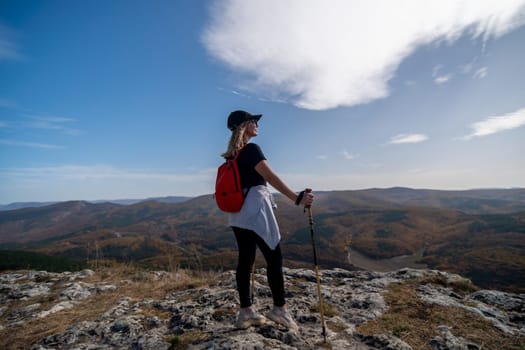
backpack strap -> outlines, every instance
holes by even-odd
[[[235,155],[232,159],[235,160],[237,159],[241,152],[247,145],[246,143],[245,145],[244,145],[237,151]]]
[[[237,159],[241,152],[248,144],[245,144],[241,149],[240,148],[232,159],[232,161],[237,161]],[[252,186],[246,188],[242,188],[242,192],[244,197],[246,198],[247,195],[251,187]],[[239,177],[240,175],[240,169],[239,171]]]

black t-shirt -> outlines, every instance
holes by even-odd
[[[261,161],[266,159],[261,149],[257,144],[253,143],[249,143],[242,149],[237,159],[237,162],[240,174],[241,180],[241,185],[243,189],[259,185],[266,185],[266,182],[262,176],[255,170],[255,166]]]

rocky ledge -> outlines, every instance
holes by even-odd
[[[132,298],[122,293],[100,314],[73,321],[60,332],[45,336],[21,347],[35,350],[58,349],[316,349],[434,349],[438,350],[489,349],[486,345],[456,334],[456,329],[444,319],[442,324],[432,327],[424,344],[410,344],[410,337],[399,327],[390,332],[373,333],[361,331],[361,326],[380,318],[395,307],[386,301],[385,294],[394,285],[413,285],[418,303],[429,310],[434,306],[450,308],[451,313],[462,310],[493,328],[495,333],[510,340],[511,349],[523,349],[525,342],[525,295],[488,290],[479,290],[460,293],[454,286],[472,284],[460,276],[439,271],[406,269],[382,273],[336,269],[321,271],[321,290],[325,305],[326,341],[323,336],[319,312],[315,272],[305,269],[285,269],[288,307],[300,327],[299,332],[291,332],[269,321],[265,326],[240,330],[233,326],[237,310],[237,297],[234,272],[226,272],[219,275],[209,285],[170,292],[161,298]],[[44,323],[49,319],[87,305],[86,301],[100,302],[117,291],[122,281],[87,282],[98,272],[86,270],[76,273],[54,273],[31,271],[0,274],[0,348],[14,349],[20,347],[20,341],[13,343],[7,335],[18,332],[29,324]],[[265,269],[259,269],[255,275],[254,304],[259,313],[267,313],[271,305],[271,294],[266,282]],[[165,278],[166,272],[151,272],[153,282]],[[76,310],[81,315],[90,310]]]

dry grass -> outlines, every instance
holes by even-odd
[[[100,266],[94,275],[83,280],[85,283],[112,284],[116,286],[115,290],[100,293],[78,303],[75,307],[53,314],[41,319],[30,319],[21,326],[11,327],[0,330],[0,349],[26,349],[36,342],[50,335],[64,332],[68,327],[77,322],[93,320],[97,319],[100,315],[114,307],[122,297],[128,297],[134,302],[150,298],[155,299],[162,299],[167,295],[175,291],[207,285],[214,280],[214,275],[210,273],[197,273],[184,270],[177,270],[156,275],[151,272],[133,266],[113,263],[107,263]],[[39,300],[20,301],[8,304],[9,309],[2,314],[2,323],[5,324],[5,318],[9,317],[11,311],[30,304],[41,303],[39,311],[48,309],[55,304],[61,289],[56,287],[53,295],[44,297]],[[156,316],[162,319],[169,319],[169,313],[154,309],[143,309],[144,313],[149,316]]]
[[[338,316],[339,314],[337,307],[335,305],[324,302],[323,303],[323,313],[325,317],[329,317]],[[319,303],[318,303],[311,306],[310,309],[311,312],[318,313],[320,312],[320,308]]]
[[[369,335],[385,333],[398,337],[411,346],[415,350],[431,350],[429,341],[440,334],[436,328],[440,325],[445,325],[451,328],[451,332],[456,336],[459,336],[479,345],[484,349],[513,350],[525,350],[525,337],[513,336],[504,333],[496,328],[490,323],[479,316],[460,308],[448,307],[427,304],[420,300],[416,293],[416,287],[421,281],[416,282],[390,285],[384,297],[390,309],[376,320],[365,323],[357,327],[357,332],[364,335]],[[456,292],[464,291],[467,286],[462,284]]]
[[[422,284],[431,284],[440,285],[444,287],[452,288],[457,294],[464,296],[480,289],[473,284],[470,280],[462,278],[456,279],[447,278],[444,274],[435,275],[429,276],[422,278],[419,282]]]
[[[169,350],[173,350],[186,349],[191,344],[198,342],[204,342],[210,335],[199,331],[189,331],[182,334],[173,336],[167,340],[170,345]]]

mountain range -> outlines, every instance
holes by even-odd
[[[385,271],[404,267],[425,267],[458,273],[468,277],[480,287],[524,293],[525,286],[525,189],[487,189],[460,191],[423,190],[399,188],[317,192],[313,211],[315,236],[320,267],[327,268],[361,269],[371,265]],[[234,268],[236,264],[236,244],[227,222],[227,216],[216,208],[212,195],[205,195],[174,203],[168,203],[153,199],[126,205],[107,202],[93,203],[82,201],[61,202],[43,206],[4,211],[0,212],[0,249],[27,250],[91,262],[112,259],[154,267],[179,266],[202,270],[208,269],[225,270]],[[275,195],[278,206],[276,213],[281,228],[283,253],[286,267],[312,267],[312,250],[308,218],[301,208],[295,206],[280,195]],[[259,267],[265,263],[259,255],[256,262]]]
[[[104,200],[100,200],[88,201],[91,203],[109,203],[126,205],[135,204],[140,202],[152,200],[165,203],[177,203],[185,201],[192,197],[174,196],[166,196],[164,197],[155,197],[144,199],[124,199]],[[20,209],[25,208],[36,207],[40,207],[50,205],[58,202],[15,202],[8,204],[4,205],[0,205],[0,211]]]

